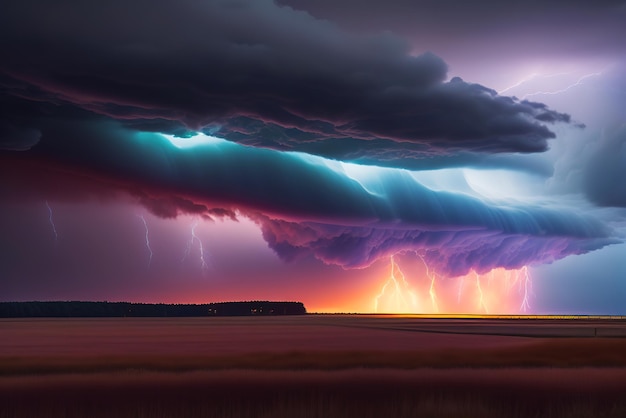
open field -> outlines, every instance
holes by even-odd
[[[0,320],[0,418],[33,416],[66,417],[90,416],[149,417],[346,417],[350,416],[449,417],[577,417],[590,416],[626,417],[626,322],[613,320],[485,319],[429,319],[412,317],[311,315],[294,317],[185,318],[129,319],[30,319]]]
[[[623,398],[626,375],[621,369],[458,369],[378,370],[356,369],[337,371],[264,371],[230,370],[211,372],[170,373],[134,372],[75,375],[16,377],[0,379],[0,417],[150,417],[154,418],[167,417],[195,418],[204,417],[265,417],[269,418],[328,417],[461,417],[625,417],[626,403]]]

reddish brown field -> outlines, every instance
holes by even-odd
[[[191,417],[423,417],[622,417],[626,416],[626,351],[625,324],[619,321],[482,320],[464,320],[355,316],[307,316],[262,318],[117,319],[86,319],[0,320],[0,417]]]

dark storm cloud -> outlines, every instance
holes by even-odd
[[[614,242],[611,231],[594,218],[567,211],[523,205],[492,205],[462,194],[433,191],[418,183],[409,173],[399,170],[379,169],[370,180],[351,176],[340,164],[305,155],[250,148],[223,141],[216,141],[190,149],[178,149],[160,134],[132,132],[118,123],[99,120],[79,123],[55,119],[41,122],[42,142],[24,158],[30,165],[25,165],[14,159],[12,164],[3,165],[4,175],[15,180],[0,188],[3,198],[8,199],[25,189],[41,188],[41,198],[57,198],[53,172],[57,166],[63,175],[87,181],[81,185],[77,179],[71,188],[76,194],[80,188],[94,194],[99,187],[105,190],[124,190],[158,216],[167,217],[188,213],[206,216],[234,216],[236,209],[260,223],[267,243],[284,259],[291,259],[303,254],[311,254],[328,263],[350,268],[366,266],[381,258],[404,250],[422,253],[441,273],[460,274],[472,268],[482,271],[495,267],[515,268],[528,264],[553,261],[568,255],[586,252]],[[96,189],[88,184],[90,178],[103,184]]]
[[[433,163],[430,158],[465,155],[470,163],[481,160],[475,154],[546,151],[548,139],[555,137],[544,123],[569,122],[569,116],[536,104],[499,96],[492,90],[457,78],[445,83],[447,67],[442,59],[430,53],[412,57],[408,43],[390,34],[363,36],[347,34],[329,21],[317,20],[307,13],[276,5],[269,1],[206,1],[186,0],[174,3],[148,0],[96,2],[68,1],[60,3],[28,0],[0,5],[0,81],[3,94],[37,102],[64,103],[127,122],[129,126],[150,126],[152,130],[181,133],[190,130],[218,131],[219,136],[253,146],[305,151],[339,159],[369,161],[418,167],[421,159],[425,166],[446,165],[445,157]]]
[[[15,124],[10,121],[0,119],[0,150],[21,151],[27,150],[39,142],[40,137],[40,133],[38,130],[28,127],[23,127]]]
[[[348,175],[339,164],[304,155],[266,149],[293,150],[364,163],[429,169],[442,166],[485,165],[528,164],[509,154],[542,152],[554,135],[545,124],[570,122],[569,116],[537,103],[500,96],[494,90],[456,78],[446,82],[446,63],[434,54],[410,55],[410,45],[393,35],[362,36],[345,33],[333,24],[267,1],[159,1],[61,2],[25,1],[0,4],[0,143],[3,177],[12,181],[0,183],[0,196],[7,199],[84,199],[91,196],[130,196],[159,217],[170,218],[186,213],[209,217],[234,217],[238,211],[257,220],[269,245],[285,260],[310,253],[327,263],[359,268],[397,252],[414,251],[422,254],[441,271],[451,274],[544,262],[596,249],[613,242],[612,232],[594,218],[567,211],[520,205],[497,206],[464,195],[429,190],[404,171],[378,170],[374,184]],[[252,147],[220,141],[187,150],[175,148],[162,134],[190,137],[199,129]]]
[[[34,118],[38,117],[40,114],[35,103],[19,98],[21,90],[18,85],[14,83],[9,79],[0,77],[0,85],[4,86],[0,93],[0,151],[4,150],[13,151],[26,151],[38,143],[41,135],[38,129],[33,127]]]
[[[597,149],[591,156],[583,171],[584,177],[584,182],[583,187],[586,194],[593,202],[599,205],[604,206],[626,207],[626,125],[623,125],[618,128],[610,132],[606,132]]]

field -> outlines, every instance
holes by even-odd
[[[626,417],[626,321],[603,319],[556,320],[552,319],[466,319],[381,316],[309,315],[292,317],[49,319],[3,319],[0,323],[0,418],[27,417],[326,417]]]

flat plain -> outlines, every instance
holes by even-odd
[[[521,417],[626,416],[626,321],[611,319],[426,318],[415,316],[338,315],[309,315],[266,317],[47,319],[2,319],[0,327],[0,418],[33,416],[66,417],[90,416],[149,417],[283,417],[347,417],[351,416],[446,417],[502,416]]]

